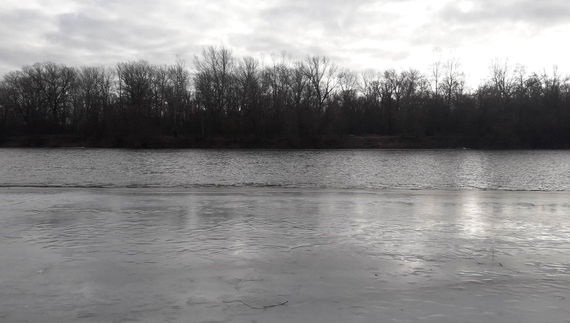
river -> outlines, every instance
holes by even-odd
[[[318,151],[166,150],[154,151],[75,149],[0,149],[0,322],[450,322],[570,322],[570,153],[563,151],[481,151],[459,150],[421,151]]]
[[[342,189],[402,189],[425,190],[455,190],[474,189],[478,190],[555,191],[570,191],[570,151],[488,151],[466,150],[147,150],[93,149],[0,149],[0,186],[98,187],[251,187],[329,188]]]

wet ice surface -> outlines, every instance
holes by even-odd
[[[62,189],[0,188],[0,322],[408,322],[570,322],[570,192],[417,191],[374,191],[241,188],[173,190],[133,189]]]

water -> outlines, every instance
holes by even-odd
[[[257,151],[237,150],[157,150],[153,151],[89,149],[0,149],[0,186],[79,187],[196,187],[214,186],[361,189],[466,190],[513,190],[570,191],[570,151],[489,151],[455,150],[266,150]]]
[[[382,319],[406,322],[565,322],[568,318],[570,291],[570,200],[567,192],[420,191],[388,190],[365,191],[341,190],[239,188],[169,189],[126,189],[0,188],[0,321],[13,322],[297,322],[377,322]]]
[[[473,151],[453,150],[431,151],[292,151],[182,150],[152,151],[77,149],[1,149],[0,154],[0,242],[0,322],[316,322],[570,322],[570,187],[568,175],[570,154],[564,151]]]

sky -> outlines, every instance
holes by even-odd
[[[170,0],[3,0],[0,15],[0,75],[37,62],[50,61],[71,66],[114,66],[118,63],[143,59],[155,64],[172,64],[180,57],[191,67],[194,56],[199,55],[204,47],[212,45],[230,47],[236,57],[251,56],[263,59],[286,52],[294,59],[303,59],[309,55],[325,55],[338,65],[356,71],[367,69],[417,69],[427,74],[435,61],[457,58],[469,84],[476,85],[489,75],[489,66],[493,60],[508,61],[511,66],[522,64],[530,71],[551,72],[554,65],[564,75],[570,72],[570,0],[558,0],[346,0],[222,0],[216,1]]]

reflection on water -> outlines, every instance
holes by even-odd
[[[122,314],[130,320],[184,321],[186,311],[207,317],[219,316],[218,320],[227,321],[236,315],[235,309],[226,306],[220,299],[247,299],[277,302],[290,301],[290,306],[309,306],[315,300],[361,297],[360,302],[371,302],[382,294],[371,297],[364,294],[392,290],[402,293],[411,288],[418,291],[473,283],[482,296],[505,295],[524,299],[526,294],[520,290],[534,284],[533,297],[568,294],[570,279],[570,208],[568,193],[456,191],[352,191],[281,189],[242,189],[188,190],[112,189],[99,190],[79,189],[2,189],[0,196],[0,255],[0,314],[17,321],[55,322],[89,318],[98,322],[111,322]],[[459,293],[460,287],[444,293]]]
[[[233,186],[315,188],[382,189],[387,188],[461,190],[479,189],[502,190],[570,190],[570,176],[566,175],[570,166],[570,151],[488,151],[454,150],[259,150],[160,150],[150,151],[95,149],[0,149],[0,186],[129,187],[178,187]]]
[[[461,214],[460,222],[465,234],[476,239],[477,237],[482,238],[492,236],[492,232],[494,227],[492,223],[493,222],[492,217],[490,220],[486,215],[487,211],[482,204],[484,201],[479,194],[472,194],[463,196],[458,205],[463,207],[458,210],[458,214]],[[490,213],[495,215],[495,212]]]

